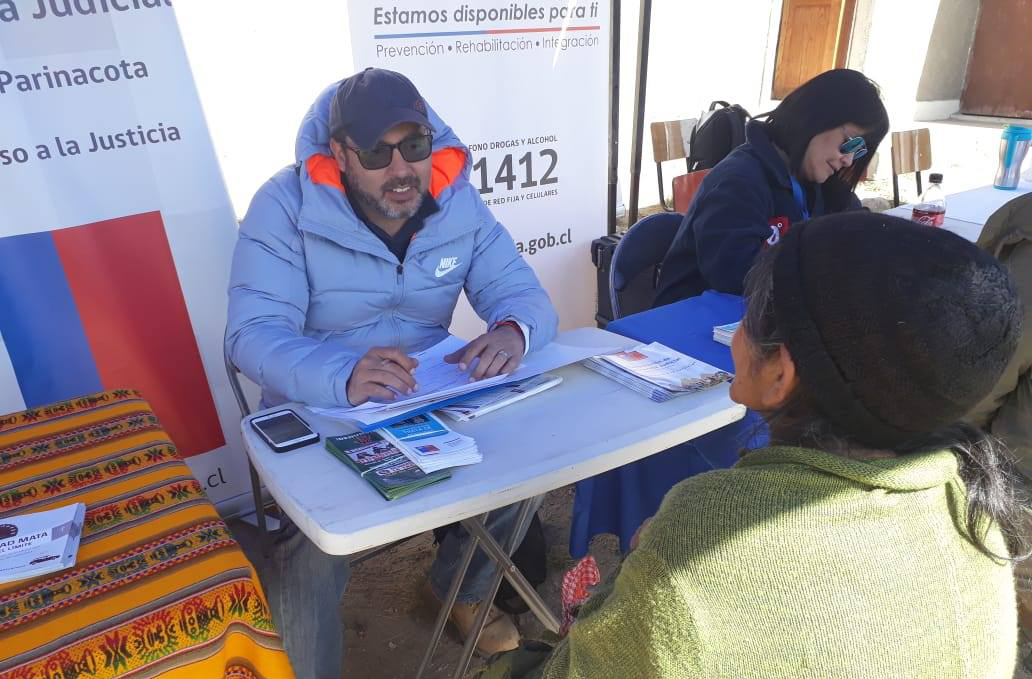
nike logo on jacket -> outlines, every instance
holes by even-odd
[[[459,263],[459,257],[442,257],[435,271],[435,277],[440,278],[458,267]]]

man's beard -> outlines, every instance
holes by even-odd
[[[413,175],[409,177],[390,180],[381,186],[379,196],[362,190],[353,179],[349,177],[348,186],[349,191],[359,202],[367,213],[372,211],[388,219],[408,219],[414,216],[421,206],[426,194],[421,190],[419,178]],[[396,188],[406,188],[411,187],[417,191],[418,197],[408,209],[392,206],[382,195]]]

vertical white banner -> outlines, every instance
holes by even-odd
[[[606,217],[609,1],[556,0],[541,4],[492,0],[477,2],[401,0],[391,3],[350,0],[350,18],[355,68],[376,67],[398,71],[409,77],[440,116],[470,148],[474,160],[471,182],[507,229],[549,293],[559,313],[561,329],[595,324],[595,273],[590,260],[590,241],[605,234]],[[471,337],[484,328],[466,304],[457,311],[452,332]]]
[[[9,412],[105,390],[124,388],[140,390],[210,496],[223,509],[245,504],[250,482],[239,440],[239,412],[227,384],[221,352],[229,265],[236,236],[235,219],[221,176],[169,0],[0,0],[0,411]]]

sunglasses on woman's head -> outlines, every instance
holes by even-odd
[[[406,162],[421,162],[430,156],[432,148],[433,134],[420,134],[407,137],[395,144],[380,143],[370,150],[364,150],[339,142],[344,146],[355,153],[362,167],[367,170],[375,170],[382,169],[390,165],[392,161],[395,148]]]
[[[852,155],[852,161],[855,162],[867,154],[867,149],[865,139],[861,136],[854,136],[846,139],[839,147],[840,154],[845,155]]]

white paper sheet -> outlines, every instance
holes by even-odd
[[[469,342],[449,334],[447,338],[427,349],[412,355],[419,363],[413,374],[418,387],[416,391],[406,397],[387,402],[369,401],[353,408],[342,409],[352,412],[392,410],[400,408],[413,407],[426,402],[461,394],[505,381],[509,377],[504,375],[474,383],[469,382],[470,370],[461,371],[456,364],[445,363],[444,357],[464,347]],[[329,409],[335,411],[341,409]]]
[[[415,375],[421,390],[405,400],[391,403],[369,403],[350,408],[307,408],[316,414],[337,419],[354,420],[366,425],[373,424],[435,402],[495,385],[528,378],[571,364],[591,356],[618,351],[625,347],[611,344],[600,345],[590,334],[574,330],[563,334],[550,344],[526,356],[518,369],[510,375],[502,375],[486,380],[470,383],[468,372],[460,371],[456,365],[442,363],[444,356],[465,345],[466,341],[452,336],[415,356],[421,361]],[[431,391],[427,385],[441,386],[437,391]],[[425,370],[426,382],[419,371]]]

